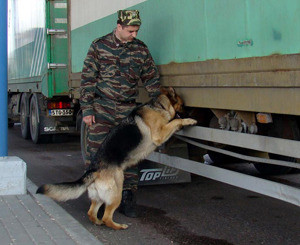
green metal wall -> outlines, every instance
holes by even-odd
[[[229,59],[266,56],[276,54],[288,54],[299,53],[300,49],[300,13],[300,0],[294,0],[183,0],[149,0],[130,8],[140,10],[143,23],[138,37],[147,44],[157,64],[161,64],[202,61],[213,59]],[[76,29],[71,32],[72,44],[72,72],[80,72],[88,48],[92,40],[107,33],[112,31],[116,24],[116,13]]]

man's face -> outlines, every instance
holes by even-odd
[[[119,24],[117,24],[117,28],[116,33],[117,37],[123,42],[131,42],[137,35],[140,28],[140,26],[123,26]]]

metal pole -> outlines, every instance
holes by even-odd
[[[8,156],[7,135],[8,126],[7,111],[7,0],[0,0],[0,11],[0,157]]]

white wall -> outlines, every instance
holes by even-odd
[[[110,15],[115,13],[119,10],[129,8],[137,4],[147,1],[148,0],[71,0],[71,30],[73,30],[80,27],[92,22]]]

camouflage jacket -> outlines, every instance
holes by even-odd
[[[160,86],[158,70],[147,47],[142,41],[135,39],[131,42],[125,43],[121,43],[113,32],[92,42],[87,54],[82,71],[80,104],[83,111],[83,116],[94,115],[93,106],[95,98],[106,100],[113,100],[121,102],[131,101],[136,99],[138,95],[138,82],[140,79],[151,97],[158,95]]]

